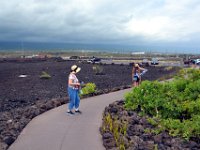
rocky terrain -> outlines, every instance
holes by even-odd
[[[100,128],[102,135],[103,143],[105,147],[107,150],[111,149],[113,150],[121,148],[119,149],[134,150],[199,150],[200,148],[200,139],[197,138],[191,139],[189,141],[182,139],[178,137],[174,137],[170,136],[168,132],[164,131],[160,133],[149,132],[156,128],[153,125],[149,123],[147,117],[142,117],[138,115],[138,112],[133,111],[129,111],[124,108],[124,101],[122,100],[109,105],[109,106],[105,108],[103,122],[101,129]],[[116,126],[119,130],[115,131]],[[121,128],[124,127],[125,125],[125,128]]]
[[[40,114],[48,110],[66,103],[68,102],[67,93],[66,91],[68,74],[69,74],[70,68],[74,63],[81,67],[81,72],[77,75],[80,81],[83,81],[84,83],[91,82],[95,83],[97,87],[97,92],[92,95],[96,95],[118,90],[130,87],[131,81],[131,74],[132,66],[128,65],[118,65],[112,64],[108,65],[102,64],[98,66],[100,71],[94,69],[94,65],[90,64],[72,61],[46,60],[48,61],[24,62],[8,62],[4,61],[0,63],[0,132],[0,149],[7,149],[9,145],[11,145],[23,129],[31,119]],[[164,76],[172,75],[176,72],[178,68],[167,69],[164,67],[148,67],[149,72],[144,75],[143,79],[153,80],[158,79]],[[41,79],[40,76],[42,73],[43,70],[51,76],[49,79]],[[18,77],[21,75],[28,75],[25,77]]]

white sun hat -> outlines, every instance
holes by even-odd
[[[71,72],[77,73],[82,69],[76,65],[72,65],[74,66],[71,66]]]
[[[139,64],[135,64],[135,67],[139,67]]]

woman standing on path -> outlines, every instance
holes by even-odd
[[[68,109],[67,113],[72,114],[74,114],[74,112],[72,111],[75,106],[75,113],[81,113],[81,111],[79,109],[80,99],[79,94],[80,84],[78,78],[77,79],[76,74],[82,69],[76,65],[72,65],[74,66],[71,66],[71,71],[69,75],[68,82],[68,92],[69,100]]]
[[[148,71],[146,70],[148,69],[142,68],[137,64],[135,64],[132,70],[132,75],[133,87],[136,87],[140,85],[141,81],[141,76]]]

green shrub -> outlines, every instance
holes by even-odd
[[[40,79],[50,79],[51,77],[47,72],[43,71],[42,72],[41,76],[40,74]]]
[[[82,89],[82,94],[80,95],[86,95],[90,94],[95,93],[96,89],[96,85],[93,83],[87,83]]]
[[[156,81],[152,82],[148,81],[145,81],[138,87],[133,88],[132,91],[125,96],[125,108],[140,111],[140,113],[145,114],[149,116],[158,118],[159,122],[157,126],[158,126],[164,130],[168,130],[171,135],[176,136],[181,136],[188,139],[192,136],[200,136],[200,70],[188,69],[182,69],[174,81],[161,83]],[[153,122],[152,120],[149,121]]]

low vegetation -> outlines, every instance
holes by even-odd
[[[96,89],[96,85],[93,83],[88,83],[86,84],[85,84],[83,88],[80,90],[82,91],[80,95],[82,96],[95,93]]]
[[[51,77],[51,75],[44,71],[43,71],[40,76],[40,79],[50,79]]]
[[[102,132],[111,132],[113,134],[116,145],[119,149],[120,150],[124,150],[126,149],[125,142],[123,137],[126,136],[127,132],[127,123],[125,122],[121,123],[121,122],[116,119],[118,118],[112,118],[112,117],[109,113],[107,114],[103,117],[104,119],[103,121],[104,123],[101,129],[102,129]]]
[[[94,73],[96,74],[94,75],[103,75],[103,67],[99,65],[95,65],[92,67]]]
[[[175,136],[180,136],[188,140],[193,137],[200,137],[200,70],[190,69],[182,69],[173,81],[161,83],[157,81],[152,82],[148,81],[144,81],[139,87],[134,88],[131,92],[126,95],[125,100],[125,104],[126,108],[131,110],[138,111],[141,115],[145,115],[149,116],[149,122],[155,126],[157,126],[157,130],[151,131],[152,132],[158,133],[164,130],[168,131],[170,135]]]

